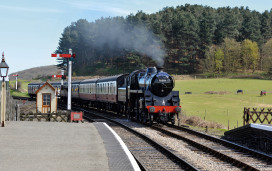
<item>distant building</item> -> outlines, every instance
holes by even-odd
[[[47,82],[43,85],[35,92],[36,96],[36,112],[47,113],[57,112],[57,97],[55,88],[49,83]]]

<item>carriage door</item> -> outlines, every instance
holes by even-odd
[[[43,93],[42,95],[43,99],[42,97],[43,100],[42,107],[42,113],[50,113],[51,109],[51,94],[47,93]]]

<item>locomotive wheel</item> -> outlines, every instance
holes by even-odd
[[[136,120],[139,122],[141,122],[141,113],[139,112],[136,117]]]
[[[142,121],[142,123],[146,124],[147,122],[147,117],[148,116],[144,115]]]
[[[172,125],[175,125],[176,115],[174,115],[171,120]]]
[[[145,112],[143,110],[141,113],[141,121],[144,125],[147,121],[147,117]]]
[[[154,119],[153,114],[148,114],[149,118],[149,126],[152,126],[153,122]]]
[[[175,125],[175,120],[171,120],[172,125]]]

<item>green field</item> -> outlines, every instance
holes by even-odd
[[[22,80],[18,80],[18,83],[19,81],[21,85],[18,91],[15,91],[15,80],[9,82],[11,90],[10,88],[10,92],[13,97],[14,96],[19,96],[26,97],[30,96],[28,94],[28,85],[30,82],[31,81]]]
[[[195,80],[177,80],[176,83],[175,90],[179,90],[180,92],[181,105],[183,109],[184,114],[188,116],[198,116],[209,121],[221,123],[227,127],[228,127],[228,119],[229,121],[230,129],[237,127],[237,120],[240,127],[243,123],[242,121],[243,111],[244,107],[251,107],[263,108],[272,107],[272,81],[268,80],[246,79],[197,79]],[[220,92],[226,92],[223,94],[210,94],[204,93],[209,91]],[[267,96],[260,96],[260,90],[267,90]],[[237,89],[241,89],[245,92],[242,94],[236,94]],[[185,92],[192,92],[192,94],[185,94]]]
[[[230,125],[230,129],[237,127],[237,121],[239,126],[243,125],[242,121],[243,111],[244,107],[251,107],[263,108],[272,107],[272,81],[268,80],[248,79],[195,79],[193,80],[176,80],[175,90],[179,90],[180,92],[181,105],[183,109],[183,113],[189,116],[198,116],[206,120],[221,123],[227,128],[228,126],[228,120]],[[21,84],[20,92],[15,91],[11,90],[11,94],[18,96],[28,96],[27,91],[27,86],[30,81],[19,80]],[[210,94],[204,93],[209,91],[218,92],[226,92],[222,94]],[[260,96],[260,90],[264,90],[268,91],[266,96]],[[242,94],[236,94],[237,89],[241,89],[245,92]],[[15,81],[10,81],[10,84],[13,88]],[[185,92],[192,92],[192,94],[185,94]]]

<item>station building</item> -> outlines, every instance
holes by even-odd
[[[55,88],[48,82],[47,82],[44,84],[35,92],[36,96],[36,112],[47,113],[57,112],[57,96]]]

